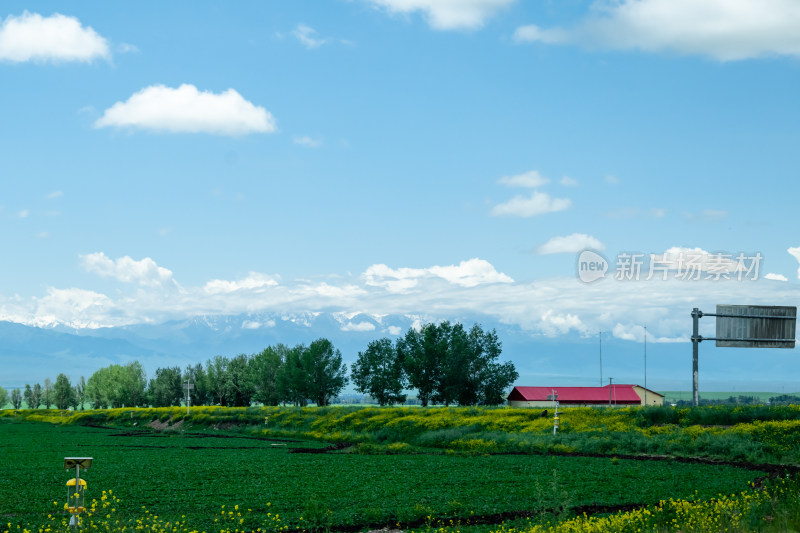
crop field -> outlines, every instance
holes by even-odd
[[[757,468],[739,468],[733,465],[570,455],[503,453],[468,453],[394,443],[381,447],[334,445],[326,441],[273,435],[268,431],[229,427],[227,431],[208,426],[161,432],[129,424],[106,427],[22,421],[0,417],[0,449],[5,476],[0,477],[0,524],[11,530],[45,522],[48,515],[61,515],[69,475],[61,468],[65,456],[93,456],[95,464],[84,476],[89,485],[88,497],[100,499],[103,491],[111,491],[114,503],[102,512],[124,521],[145,513],[171,523],[186,522],[186,530],[220,531],[222,521],[236,517],[236,529],[251,531],[278,515],[285,529],[352,531],[398,525],[420,529],[450,522],[499,524],[503,521],[529,517],[534,523],[545,517],[563,519],[583,513],[609,513],[672,499],[703,501],[748,489],[750,481],[763,479],[768,473]]]

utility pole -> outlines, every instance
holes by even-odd
[[[600,384],[601,388],[603,386],[602,369],[602,330],[600,330],[598,335],[599,341],[599,351],[600,373]]]
[[[647,406],[647,383],[646,379],[647,373],[647,328],[645,323],[644,330],[644,390],[644,405]]]
[[[187,397],[186,395],[187,404],[186,402],[187,408],[187,416],[189,415],[190,409],[191,399],[191,395],[190,391],[194,388],[194,385],[192,384],[190,379],[187,379],[185,383],[184,384],[185,389],[186,387],[186,391]]]
[[[555,389],[552,389],[552,396],[554,403],[554,418],[553,435],[556,435],[559,423],[558,409],[559,403],[557,400],[558,395]]]
[[[699,333],[699,319],[702,315],[702,312],[697,308],[693,308],[691,315],[693,319],[692,345],[693,357],[693,385],[692,398],[693,406],[699,406],[699,381],[698,377],[699,371],[698,369],[699,343],[701,339]]]
[[[611,396],[613,388],[612,381],[613,381],[613,377],[609,377],[609,406],[613,405],[612,404],[612,401]]]

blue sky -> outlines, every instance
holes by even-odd
[[[716,303],[797,305],[800,246],[796,217],[800,155],[800,3],[787,0],[649,0],[534,2],[518,0],[346,0],[325,2],[173,2],[148,6],[101,2],[3,2],[0,14],[0,242],[4,250],[0,285],[0,319],[35,325],[115,326],[199,315],[269,311],[320,311],[422,314],[433,320],[482,313],[540,336],[593,335],[601,329],[620,339],[640,342],[645,322],[652,342],[686,342],[692,306],[710,311]],[[621,252],[657,255],[670,264],[668,279],[614,280],[616,259]],[[577,256],[585,248],[594,249],[610,262],[607,277],[588,284],[577,279]],[[684,256],[699,258],[701,280],[679,279]],[[737,281],[738,256],[761,257],[757,271]],[[714,280],[712,252],[730,279]]]

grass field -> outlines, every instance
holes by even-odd
[[[800,393],[794,392],[780,393],[782,392],[752,392],[730,391],[728,392],[700,392],[700,398],[708,400],[726,400],[731,397],[737,397],[741,396],[748,397],[754,397],[763,402],[768,402],[770,398],[782,395],[782,394],[799,395]],[[680,400],[685,401],[692,401],[692,391],[661,391],[660,394],[664,395],[664,403],[675,403]]]
[[[262,437],[234,428],[224,432],[209,425],[182,432],[158,432],[138,427],[97,427],[24,421],[0,417],[0,451],[7,476],[0,477],[0,522],[13,531],[19,525],[41,523],[65,501],[65,481],[70,476],[61,469],[64,456],[94,456],[94,467],[85,474],[91,496],[99,498],[103,490],[111,490],[119,502],[113,505],[115,519],[137,516],[144,506],[150,514],[171,522],[188,521],[187,529],[220,530],[217,520],[247,509],[237,527],[253,531],[269,517],[279,513],[283,526],[292,529],[326,529],[350,531],[397,524],[417,526],[478,517],[490,522],[532,514],[534,520],[567,517],[583,511],[612,511],[673,499],[704,500],[747,489],[749,481],[765,476],[763,471],[743,469],[728,465],[592,457],[531,454],[466,454],[392,444],[375,454],[351,453],[370,448],[331,449],[328,441]]]

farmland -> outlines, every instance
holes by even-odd
[[[527,434],[553,440],[546,421],[526,410],[500,409],[236,409],[204,408],[185,419],[177,409],[112,410],[63,416],[56,412],[23,412],[17,417],[0,417],[0,451],[9,474],[0,479],[0,522],[15,530],[17,525],[42,524],[63,503],[67,474],[60,468],[64,456],[93,456],[96,462],[86,475],[91,497],[99,498],[103,491],[112,491],[114,504],[103,512],[123,522],[146,513],[169,523],[186,522],[186,530],[220,530],[220,520],[235,517],[237,529],[253,530],[279,515],[281,528],[354,530],[395,525],[420,529],[452,520],[463,524],[485,522],[498,529],[502,521],[561,521],[582,513],[626,511],[668,500],[708,501],[721,495],[748,491],[751,480],[760,483],[775,469],[766,464],[740,468],[731,463],[670,458],[636,457],[625,454],[580,454],[577,447],[590,444],[589,435],[637,433],[634,410],[615,410],[603,431],[593,429],[598,411],[566,410],[564,418],[573,424],[562,436],[572,439],[570,448],[560,439],[549,449],[519,439]],[[791,449],[793,420],[782,420],[787,438],[777,438],[775,427],[768,439]],[[675,424],[675,432],[710,429]],[[774,411],[772,417],[791,418],[792,411]],[[758,445],[759,433],[743,432]],[[156,431],[148,425],[171,429]]]

